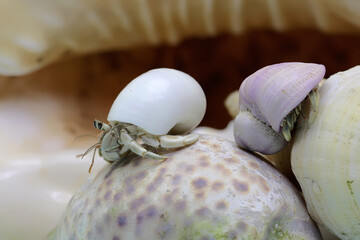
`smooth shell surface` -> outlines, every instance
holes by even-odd
[[[196,80],[187,74],[177,70],[162,68],[152,70],[145,73],[136,78],[123,89],[115,100],[109,112],[108,121],[128,122],[135,125],[154,135],[164,135],[170,132],[173,134],[183,133],[194,129],[201,121],[205,113],[206,107],[206,97],[201,87]]]
[[[97,0],[11,0],[0,0],[0,74],[9,75],[21,75],[34,71],[59,59],[75,55],[114,49],[122,49],[142,45],[175,44],[186,38],[197,36],[211,36],[223,33],[242,33],[250,29],[268,28],[278,30],[287,30],[299,28],[310,28],[319,29],[326,32],[358,32],[360,27],[359,4],[357,0],[340,1],[336,0],[315,0],[309,1],[287,0],[257,0],[255,4],[253,0],[206,0],[202,1],[184,0],[132,0],[109,0],[101,2]]]
[[[291,155],[291,163],[293,171],[302,188],[310,213],[318,223],[322,224],[342,239],[359,239],[360,233],[360,122],[360,65],[349,70],[335,74],[325,81],[320,90],[321,95],[317,118],[310,126],[299,126]]]
[[[49,239],[138,239],[191,239],[195,240],[206,239],[285,239],[302,240],[321,239],[316,226],[308,216],[300,196],[288,180],[269,165],[250,154],[237,148],[234,144],[224,139],[201,135],[201,139],[189,147],[167,154],[168,160],[161,162],[140,158],[133,159],[127,164],[115,163],[105,168],[94,178],[90,180],[74,195],[67,208],[59,225],[49,234]]]
[[[325,66],[318,64],[294,62],[287,62],[267,66],[257,71],[245,79],[241,85],[239,91],[239,103],[240,111],[249,111],[259,120],[271,126],[275,131],[279,132],[282,120],[296,107],[300,104],[314,87],[316,87],[323,78],[325,73]]]
[[[276,132],[269,126],[253,117],[250,112],[246,111],[240,111],[234,121],[234,136],[236,144],[239,146],[250,151],[254,151],[259,152],[265,154],[271,154],[276,153],[282,150],[286,146],[287,142],[281,133]]]

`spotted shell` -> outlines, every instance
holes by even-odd
[[[155,161],[138,157],[127,164],[118,163],[112,164],[105,168],[94,178],[90,180],[73,196],[59,224],[49,235],[49,240],[75,239],[202,239],[279,239],[279,235],[291,239],[321,239],[317,228],[308,215],[300,195],[287,179],[265,162],[246,152],[239,149],[232,143],[224,139],[201,134],[199,141],[186,148],[167,154],[167,160],[160,163]]]

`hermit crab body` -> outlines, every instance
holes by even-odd
[[[149,71],[136,78],[127,85],[120,93],[114,102],[110,110],[108,117],[109,124],[95,120],[94,123],[95,128],[104,131],[98,143],[88,150],[85,154],[90,150],[99,148],[100,155],[106,160],[111,162],[120,160],[125,156],[131,152],[144,157],[154,159],[163,159],[167,158],[154,152],[161,148],[176,148],[189,145],[197,141],[199,137],[198,134],[178,135],[176,134],[184,134],[195,128],[201,121],[205,113],[206,105],[206,100],[205,95],[200,85],[189,75],[177,70],[171,69],[162,68]]]
[[[297,119],[301,114],[303,101],[307,98],[310,100],[310,112],[306,122],[310,123],[314,121],[316,115],[319,102],[318,85],[323,78],[325,73],[325,66],[318,64],[294,62],[287,62],[268,66],[259,70],[244,80],[239,89],[239,113],[235,120],[234,128],[235,140],[239,146],[252,151],[256,151],[265,154],[272,154],[278,152],[285,147],[287,143],[291,140],[291,132],[295,125]]]

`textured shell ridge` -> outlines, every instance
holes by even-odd
[[[247,105],[247,107],[252,113],[256,117],[260,120],[272,126],[275,131],[280,131],[280,125],[285,116],[296,107],[323,78],[325,73],[324,65],[316,64],[293,62],[281,63],[267,66],[257,71],[244,80],[243,84],[240,87],[240,105]]]

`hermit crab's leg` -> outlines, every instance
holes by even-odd
[[[200,135],[196,134],[191,134],[183,136],[177,135],[170,135],[156,136],[149,134],[143,134],[139,136],[144,143],[155,148],[160,148],[158,147],[167,148],[174,148],[183,147],[192,144],[198,140]]]
[[[317,113],[319,104],[320,96],[317,88],[314,88],[309,94],[308,96],[310,101],[310,108],[309,119],[308,123],[310,124],[315,120]]]
[[[281,125],[282,129],[282,133],[284,137],[286,140],[287,141],[289,142],[291,139],[291,134],[289,126],[286,121],[286,120],[282,122]]]
[[[160,144],[160,142],[158,138],[150,134],[143,134],[138,137],[147,145],[155,148],[159,148]]]
[[[199,139],[199,135],[197,134],[189,134],[184,136],[176,135],[164,135],[159,137],[160,146],[163,148],[174,148],[181,147],[193,144],[194,143]]]
[[[144,148],[131,137],[125,129],[122,129],[120,132],[120,136],[122,143],[125,146],[123,147],[128,147],[131,151],[140,156],[153,159],[166,159],[166,157],[156,154],[152,152],[148,151]]]
[[[96,153],[96,148],[97,150],[100,146],[101,145],[97,146],[96,146],[93,153],[91,165],[90,166],[88,172],[91,173],[92,168],[94,164],[95,155]]]

